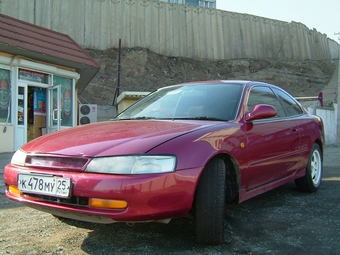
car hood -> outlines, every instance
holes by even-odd
[[[193,131],[215,125],[221,124],[221,122],[205,121],[178,121],[150,120],[127,120],[123,121],[112,121],[102,122],[80,126],[56,132],[42,136],[24,145],[22,149],[29,153],[43,153],[65,155],[92,157],[113,155],[136,154],[145,153],[158,145],[174,138]]]

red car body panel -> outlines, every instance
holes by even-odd
[[[207,124],[203,122],[191,122],[155,121],[128,120],[130,121],[112,121],[96,123],[89,125],[80,126],[70,129],[60,131],[40,137],[22,147],[23,151],[45,152],[55,154],[81,156],[96,157],[112,155],[139,154],[147,152],[151,148],[163,142],[186,133],[205,126]]]
[[[109,217],[117,221],[143,221],[163,219],[184,216],[190,209],[192,204],[195,191],[197,174],[201,169],[194,168],[167,174],[141,175],[127,176],[129,175],[113,175],[89,173],[71,173],[62,171],[56,172],[52,170],[48,171],[44,170],[44,174],[51,174],[72,179],[73,185],[72,195],[78,197],[88,197],[95,198],[124,200],[128,202],[128,208],[117,210],[109,209],[87,208],[83,206],[76,206],[72,207],[59,204],[59,205],[38,202],[41,200],[27,196],[22,196],[19,200],[42,206],[70,211],[75,211]],[[10,165],[6,166],[6,176],[5,183],[15,185],[17,184],[17,174],[28,172],[25,168],[19,169]],[[8,197],[17,200],[8,190],[6,193]],[[29,169],[30,172],[41,172],[41,169]]]
[[[118,155],[160,155],[175,155],[177,159],[176,171],[171,173],[130,175],[106,174],[48,169],[36,167],[18,166],[9,164],[5,167],[4,180],[7,188],[6,195],[10,198],[58,215],[60,211],[69,212],[74,219],[78,213],[106,217],[115,221],[140,221],[159,220],[182,216],[189,212],[192,207],[199,178],[207,162],[216,155],[225,155],[231,159],[238,174],[238,201],[240,202],[279,186],[304,175],[311,147],[317,141],[323,147],[323,127],[320,119],[305,112],[301,115],[293,118],[277,119],[266,119],[249,122],[245,120],[245,105],[251,83],[245,87],[236,119],[229,121],[183,120],[124,120],[96,123],[57,132],[40,137],[23,146],[22,150],[29,154],[57,155],[73,158],[90,158]],[[72,196],[79,197],[126,200],[128,204],[127,209],[101,209],[84,206],[52,203],[24,194],[19,196],[7,190],[10,185],[16,186],[18,182],[18,173],[31,173],[48,174],[72,179]],[[105,222],[99,218],[98,222]]]
[[[55,154],[62,155],[63,153],[80,157],[91,157],[112,155],[111,153],[120,154],[115,146],[118,139],[120,148],[125,141],[124,147],[133,146],[132,142],[149,136],[153,137],[146,144],[133,147],[133,153],[166,154],[175,154],[178,159],[176,172],[164,174],[130,175],[122,175],[102,174],[48,170],[37,168],[20,167],[8,164],[5,170],[4,180],[7,185],[17,185],[17,174],[27,172],[54,175],[72,179],[73,187],[72,195],[79,197],[90,197],[106,199],[120,199],[128,201],[128,208],[124,210],[106,210],[80,207],[76,209],[61,205],[42,203],[34,197],[24,196],[19,199],[23,202],[52,208],[93,214],[103,216],[109,216],[115,221],[142,221],[155,220],[183,216],[191,209],[199,176],[207,160],[207,154],[210,159],[220,151],[231,152],[239,157],[241,165],[246,163],[246,158],[242,159],[246,154],[238,143],[246,141],[244,135],[239,126],[232,123],[203,121],[184,121],[175,123],[170,121],[152,121],[143,127],[144,121],[129,121],[130,125],[127,126],[123,123],[112,121],[111,122],[84,126],[74,129],[70,133],[66,131],[57,132],[29,143],[21,148],[27,152],[44,153],[51,150]],[[113,146],[103,146],[101,139],[105,138],[104,143],[108,143],[108,127],[117,125],[125,127],[119,132],[115,132],[117,139],[112,141]],[[75,135],[80,136],[89,132],[88,128],[96,128],[96,134],[80,141],[71,137]],[[161,131],[156,135],[153,128],[148,129],[150,133],[145,132],[146,127],[162,126]],[[12,199],[19,200],[7,190],[7,196]],[[160,140],[164,141],[165,137],[170,140],[157,146]],[[144,147],[153,148],[149,152],[143,151]],[[188,150],[196,150],[195,154],[187,154]],[[102,135],[97,127],[103,125]],[[53,143],[44,142],[50,140],[52,135]],[[59,137],[63,137],[67,143],[62,141]],[[57,211],[50,210],[51,213],[57,214]],[[205,131],[208,126],[210,132]],[[141,136],[134,136],[137,132]],[[76,155],[75,151],[82,152]],[[61,135],[66,133],[66,137]]]

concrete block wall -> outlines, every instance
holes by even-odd
[[[79,0],[75,1],[63,0],[0,0],[0,13],[60,32],[68,35],[84,48],[105,50],[113,47],[118,48],[119,39],[122,39],[122,47],[143,47],[158,53],[170,56],[180,56],[199,59],[238,59],[247,58],[311,60],[339,58],[339,44],[316,30],[307,28],[304,24],[296,22],[291,23],[249,15],[201,7],[161,2],[154,0]]]

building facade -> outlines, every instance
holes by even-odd
[[[181,4],[189,5],[194,6],[199,6],[211,8],[216,8],[216,0],[157,0],[160,2],[176,3]]]
[[[72,127],[77,125],[77,96],[87,85],[101,67],[76,43],[69,36],[28,23],[0,14],[0,57],[0,152],[13,152],[31,140],[45,134]]]

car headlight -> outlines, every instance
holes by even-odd
[[[176,157],[169,155],[144,155],[140,156],[137,155],[133,156],[121,156],[107,157],[95,158],[90,162],[85,171],[88,172],[93,172],[113,174],[144,174],[159,173],[172,172],[175,170],[176,162]]]
[[[11,162],[11,164],[16,165],[24,166],[26,159],[26,153],[19,149],[19,150],[16,151],[12,157]]]

